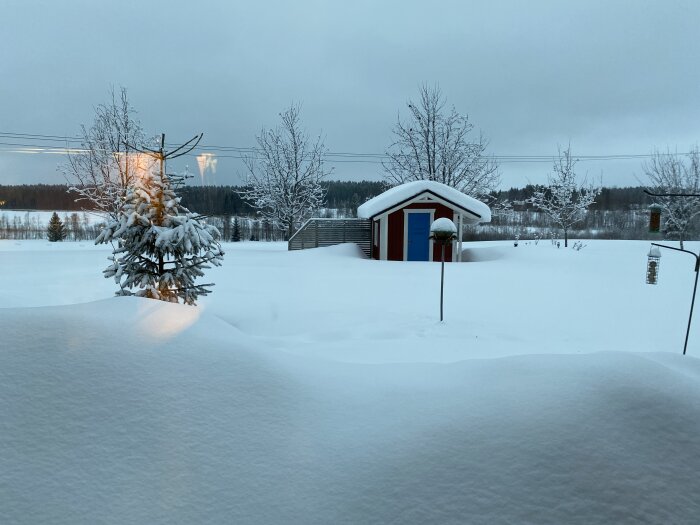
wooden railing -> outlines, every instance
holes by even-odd
[[[329,246],[344,243],[357,243],[368,258],[370,257],[371,229],[371,221],[366,219],[333,219],[311,218],[296,232],[292,236],[288,242],[288,250],[306,249]]]

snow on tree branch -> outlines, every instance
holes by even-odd
[[[116,218],[111,220],[97,238],[96,243],[116,242],[110,266],[103,272],[105,277],[112,278],[121,286],[116,295],[133,295],[173,302],[181,300],[186,304],[194,304],[198,297],[210,293],[210,284],[195,284],[195,280],[204,275],[204,270],[221,264],[224,254],[218,242],[219,233],[216,228],[199,220],[199,216],[180,205],[180,199],[175,193],[173,178],[164,174],[164,167],[162,162],[159,169],[153,169],[132,180]]]
[[[149,160],[140,155],[133,149],[134,145],[143,143],[144,135],[139,122],[134,116],[134,111],[128,101],[126,88],[121,88],[117,94],[112,88],[109,102],[98,105],[95,109],[95,117],[91,128],[81,127],[81,142],[79,150],[68,153],[66,164],[59,168],[70,184],[69,191],[76,192],[78,201],[88,201],[90,209],[95,209],[105,212],[113,219],[117,218],[120,207],[123,203],[128,187],[139,172],[148,169]]]
[[[459,115],[453,106],[449,111],[445,111],[445,101],[439,88],[423,85],[420,89],[420,100],[418,104],[408,101],[410,119],[404,122],[398,117],[394,132],[396,140],[387,151],[388,161],[384,163],[385,177],[389,184],[394,185],[417,180],[431,180],[441,182],[474,197],[483,198],[496,188],[501,180],[496,162],[485,154],[488,142],[480,133],[476,141],[469,136],[473,128],[466,115]]]
[[[572,226],[582,220],[589,207],[595,202],[596,197],[600,194],[601,188],[585,181],[578,183],[576,174],[574,169],[577,162],[571,155],[571,146],[562,151],[559,147],[559,156],[554,160],[553,172],[548,177],[548,182],[546,186],[537,186],[530,202],[549,217],[551,221],[562,229],[564,233],[565,248],[568,246],[568,233]]]
[[[696,145],[686,156],[680,156],[669,151],[665,153],[655,151],[650,159],[643,164],[643,170],[649,181],[648,189],[653,193],[660,194],[668,193],[675,194],[700,194],[700,152]],[[679,197],[661,196],[655,196],[651,203],[661,208],[661,215],[664,222],[663,233],[669,237],[678,238],[682,250],[684,241],[692,230],[697,216],[700,215],[700,197],[690,196]]]
[[[326,149],[320,136],[312,143],[307,133],[301,129],[299,105],[293,105],[280,114],[282,125],[274,129],[263,129],[257,137],[258,149],[255,155],[243,159],[248,171],[246,182],[247,188],[240,192],[241,196],[253,205],[264,218],[270,220],[287,231],[288,238],[300,227],[301,223],[323,204],[325,192],[320,182],[331,172],[325,169],[323,159]]]

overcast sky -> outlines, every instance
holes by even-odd
[[[277,126],[279,112],[294,101],[301,102],[304,127],[313,135],[322,134],[330,152],[383,153],[392,141],[392,127],[422,83],[439,84],[447,100],[490,140],[489,153],[496,155],[553,155],[559,145],[571,144],[574,155],[649,154],[655,147],[683,152],[698,143],[700,116],[700,37],[700,3],[696,1],[411,1],[197,1],[59,1],[3,0],[0,21],[0,132],[74,136],[93,119],[93,107],[106,100],[111,85],[125,87],[144,127],[150,134],[165,132],[168,142],[183,141],[202,131],[205,145],[251,147],[260,128]],[[16,153],[17,147],[0,144],[0,184],[64,181],[56,169],[61,155]],[[579,171],[612,186],[636,185],[642,161],[636,160],[579,163]],[[545,181],[551,163],[505,162],[501,164],[503,188]],[[333,179],[379,179],[383,167],[376,163],[334,163]],[[244,167],[236,159],[219,158],[216,174],[206,174],[207,184],[235,184]],[[37,144],[33,141],[0,137],[0,143]],[[196,159],[186,161],[197,172]]]

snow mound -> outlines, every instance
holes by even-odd
[[[512,249],[502,246],[494,246],[486,247],[482,246],[480,247],[469,247],[462,250],[462,262],[484,262],[497,260],[507,258],[508,256],[513,254]],[[464,245],[469,246],[469,243]]]
[[[700,360],[669,354],[598,353],[582,355],[532,355],[441,364],[345,364],[275,352],[202,309],[133,298],[117,298],[81,305],[3,310],[0,322],[0,505],[5,523],[417,523],[694,523],[700,513]]]
[[[315,259],[326,257],[336,257],[359,258],[365,259],[367,258],[361,248],[356,243],[342,243],[337,245],[299,250],[294,250],[290,252],[293,256],[300,257],[307,257]]]
[[[450,219],[446,218],[437,218],[431,225],[430,229],[431,233],[440,232],[457,233],[457,229],[454,223]]]

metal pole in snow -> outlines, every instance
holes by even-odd
[[[694,288],[691,302],[689,318],[688,323],[685,340],[684,344],[683,355],[686,355],[688,341],[693,312],[698,281],[698,277],[700,268],[700,257],[696,256],[696,260],[695,271],[696,274]]]
[[[696,274],[693,293],[691,301],[690,310],[684,345],[683,355],[686,355],[688,339],[691,325],[694,306],[700,269],[700,255],[694,253],[688,250],[683,249],[656,243],[650,243],[654,246],[687,253],[694,256],[696,261],[694,270]]]
[[[443,300],[444,278],[444,273],[445,251],[445,242],[442,242],[441,261],[441,278],[440,301],[440,322],[444,321],[443,320]]]

